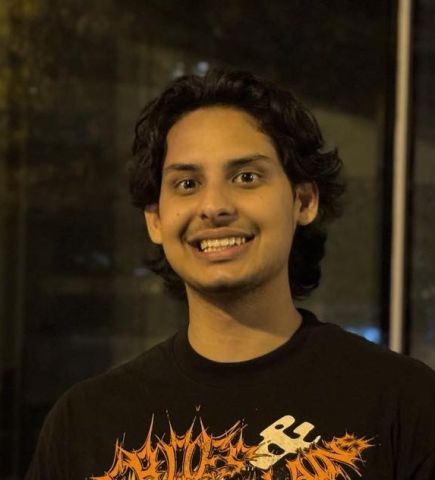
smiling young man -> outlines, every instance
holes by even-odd
[[[292,240],[297,226],[312,222],[317,214],[318,194],[314,183],[301,184],[293,188],[282,166],[272,140],[258,129],[256,122],[245,112],[224,105],[198,109],[183,116],[168,132],[166,157],[163,167],[159,204],[146,207],[145,217],[152,242],[162,245],[168,262],[185,283],[189,309],[189,341],[195,351],[211,359],[222,362],[244,361],[264,354],[283,344],[300,325],[301,315],[294,306],[289,285],[288,264]]]
[[[336,152],[322,152],[322,138],[313,116],[289,93],[248,73],[223,71],[177,79],[156,99],[146,106],[137,125],[131,176],[131,197],[143,213],[150,238],[158,247],[158,256],[149,262],[152,269],[163,277],[168,291],[186,299],[189,313],[188,324],[172,337],[127,364],[72,388],[57,404],[45,422],[28,479],[198,480],[253,479],[276,480],[331,480],[374,479],[426,480],[435,479],[435,374],[423,364],[374,345],[331,324],[319,322],[313,313],[295,307],[294,299],[306,297],[318,284],[325,239],[325,222],[339,215],[339,201],[343,188],[340,178],[341,162]]]

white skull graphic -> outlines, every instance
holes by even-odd
[[[295,418],[290,415],[286,415],[277,420],[271,425],[261,432],[263,440],[259,445],[254,456],[256,457],[249,462],[254,466],[263,470],[267,470],[284,456],[292,453],[296,453],[298,450],[308,448],[310,445],[319,441],[321,437],[317,436],[315,440],[311,442],[307,442],[303,439],[315,428],[313,424],[306,422],[301,423],[300,425],[293,429],[294,439],[284,432],[286,429],[295,423]]]

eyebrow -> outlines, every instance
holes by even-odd
[[[236,168],[255,162],[260,161],[271,162],[270,157],[260,154],[254,154],[228,160],[225,164],[225,169],[230,170]],[[197,164],[193,163],[174,163],[167,166],[163,169],[163,173],[167,173],[171,171],[196,171],[201,170],[201,166]]]

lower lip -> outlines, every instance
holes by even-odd
[[[245,251],[253,240],[252,239],[240,245],[235,245],[221,250],[211,251],[207,252],[201,251],[195,247],[192,247],[195,255],[199,258],[211,260],[228,260],[233,258],[239,255]]]

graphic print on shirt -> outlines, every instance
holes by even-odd
[[[285,415],[260,432],[262,440],[258,445],[247,445],[243,438],[243,430],[247,425],[239,421],[220,435],[209,434],[201,419],[199,419],[199,433],[194,435],[195,419],[183,435],[175,432],[169,420],[169,437],[167,441],[153,433],[153,420],[152,420],[143,446],[137,450],[127,451],[118,441],[115,446],[115,455],[112,467],[102,476],[90,477],[90,480],[239,480],[350,480],[352,471],[362,479],[363,451],[373,446],[368,439],[347,433],[343,436],[324,439],[318,436],[312,441],[307,441],[307,436],[316,427],[308,422],[298,423],[292,415]]]

